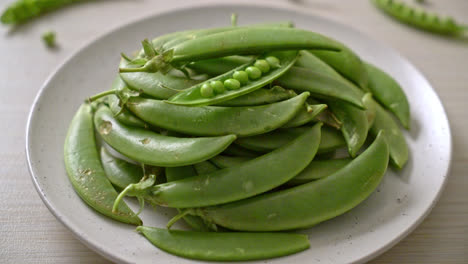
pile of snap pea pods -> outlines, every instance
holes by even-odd
[[[182,257],[205,260],[240,261],[271,258],[295,253],[309,248],[308,236],[290,231],[311,227],[348,211],[366,199],[377,187],[386,171],[389,162],[400,170],[408,160],[408,148],[399,126],[409,129],[410,115],[408,102],[402,89],[394,79],[377,67],[366,62],[342,43],[320,34],[295,28],[288,22],[181,31],[142,41],[142,49],[132,57],[122,54],[119,70],[110,90],[90,97],[79,109],[71,122],[64,146],[64,159],[70,182],[80,197],[97,212],[121,222],[138,225],[137,231],[162,250]],[[167,223],[167,229],[144,226],[138,215],[146,204],[175,208],[174,217]],[[123,202],[123,197],[134,197],[140,202],[140,211],[135,213]],[[175,222],[182,219],[193,231],[170,230]],[[344,148],[345,158],[334,155]]]

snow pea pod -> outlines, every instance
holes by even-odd
[[[280,52],[267,53],[267,54],[240,66],[232,70],[186,89],[174,95],[168,99],[169,103],[195,106],[217,104],[252,92],[272,82],[286,72],[295,62],[297,55],[297,51],[286,51]],[[231,80],[235,77],[236,72],[246,72],[254,66],[259,60],[263,60],[269,56],[273,56],[279,59],[280,63],[277,67],[273,68],[266,73],[262,74],[256,78],[247,77],[246,83],[240,83],[240,87],[237,89],[228,89],[209,96],[204,96],[202,92],[203,87],[218,81],[223,82],[226,87],[226,81]]]
[[[282,128],[285,128],[298,127],[308,123],[317,119],[315,118],[327,108],[327,104],[318,104],[314,105],[308,104],[301,108],[301,109],[296,115],[295,117],[282,126]]]
[[[378,134],[380,130],[385,130],[385,137],[389,145],[390,156],[390,160],[397,168],[401,169],[406,163],[408,159],[409,153],[407,144],[405,139],[397,123],[392,117],[384,108],[374,101],[375,106],[376,110],[376,114],[374,123],[369,132],[374,136]]]
[[[165,251],[178,256],[193,259],[212,261],[243,261],[272,258],[292,254],[309,248],[309,243],[307,235],[291,233],[260,233],[238,232],[200,232],[176,230],[171,230],[142,226],[138,226],[137,231],[143,234],[152,244]]]
[[[240,138],[234,142],[247,149],[262,152],[268,152],[277,149],[295,139],[306,130],[310,128],[306,127],[299,127],[297,128],[293,128],[277,130],[267,133],[250,137]],[[323,126],[321,134],[321,141],[319,146],[318,153],[325,153],[346,146],[346,143],[338,131],[332,128]]]
[[[141,221],[125,203],[120,204],[117,211],[113,214],[112,209],[114,201],[118,195],[111,183],[107,178],[99,157],[94,132],[92,107],[88,104],[83,104],[74,116],[67,133],[64,148],[64,155],[65,167],[70,181],[73,187],[80,197],[93,209],[102,214],[118,221],[131,224],[140,225]]]
[[[105,147],[101,147],[100,158],[101,156],[101,162],[108,179],[113,185],[119,187],[117,188],[123,189],[130,184],[139,182],[143,176],[143,171],[141,166],[127,162],[127,161],[113,157]]]
[[[208,174],[200,175],[173,182],[157,185],[143,191],[130,194],[135,196],[144,198],[162,206],[181,208],[186,208],[213,205],[239,200],[265,192],[274,188],[289,180],[305,168],[315,156],[320,140],[320,128],[323,124],[319,123],[313,127],[308,129],[296,139],[276,150],[245,163],[240,166],[218,170]]]
[[[218,167],[222,169],[225,168],[237,166],[252,159],[251,157],[235,157],[220,155],[218,155],[209,160]]]
[[[219,168],[209,161],[205,161],[198,163],[193,165],[193,166],[195,170],[198,175],[202,175],[211,173],[219,169]]]
[[[259,89],[249,93],[214,105],[223,106],[253,106],[260,105],[269,104],[285,100],[293,97],[297,95],[294,91],[285,89],[279,86],[274,86],[269,89],[265,88]]]
[[[140,128],[131,128],[116,121],[108,107],[102,105],[97,111],[94,118],[95,126],[97,130],[105,142],[122,154],[136,161],[149,165],[168,167],[181,166],[193,164],[206,160],[220,153],[232,143],[236,139],[236,135],[229,135],[217,137],[187,138],[181,138],[165,136]]]
[[[241,147],[240,146],[235,144],[231,144],[223,153],[223,154],[231,156],[250,157],[258,157],[256,156],[262,155],[261,154],[255,151]]]
[[[119,99],[117,95],[108,95],[107,98],[107,102],[110,109],[114,115],[117,120],[121,123],[128,126],[138,127],[143,128],[147,128],[148,126],[145,122],[140,119],[126,109],[119,106]]]
[[[127,108],[144,121],[156,126],[166,129],[191,135],[210,136],[217,136],[221,135],[234,134],[241,137],[265,133],[280,127],[296,116],[296,115],[303,107],[305,101],[310,94],[306,92],[290,99],[272,104],[258,106],[228,107],[214,106],[194,107],[169,104],[164,101],[134,97],[129,99],[127,103]]]
[[[179,91],[193,86],[198,83],[202,82],[205,79],[200,75],[200,79],[194,78],[189,79],[184,76],[180,76],[173,72],[170,72],[166,74],[159,72],[150,73],[146,72],[127,72],[118,74],[130,89],[137,91],[158,99],[167,99]],[[121,60],[120,67],[131,67],[125,59]]]
[[[266,52],[280,50],[320,49],[335,51],[341,50],[342,45],[331,39],[320,34],[300,29],[292,28],[270,27],[248,27],[240,29],[212,34],[184,42],[172,47],[173,52],[171,62],[190,61],[195,61],[232,55],[247,54],[260,54]]]
[[[289,181],[284,184],[288,185],[299,185],[303,184],[329,176],[338,171],[349,164],[353,160],[348,158],[342,159],[334,159],[318,160],[314,160],[300,173]]]
[[[318,98],[334,100],[338,100],[349,103],[359,108],[364,109],[362,101],[362,94],[353,89],[345,82],[330,76],[320,70],[298,67],[294,66],[274,82],[286,88],[293,89],[299,91],[309,91],[311,95]]]
[[[367,72],[363,63],[357,54],[355,54],[352,50],[348,48],[343,45],[342,49],[338,52],[329,52],[322,50],[310,50],[310,52],[332,67],[338,72],[349,80],[353,82],[359,86],[363,91],[368,92],[368,79]]]
[[[380,182],[387,168],[389,153],[382,130],[370,146],[360,155],[347,165],[330,176],[285,190],[263,194],[250,198],[222,205],[203,208],[191,209],[189,213],[200,216],[206,220],[230,229],[246,231],[274,231],[295,229],[309,227],[342,214],[353,208],[364,200],[373,192]]]
[[[369,78],[369,88],[376,100],[393,113],[399,120],[404,127],[408,129],[410,124],[410,110],[408,101],[404,92],[397,82],[390,76],[386,73],[375,66],[369,63],[365,63],[366,68],[368,72]]]

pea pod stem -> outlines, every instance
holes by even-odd
[[[116,94],[116,90],[112,89],[112,90],[105,91],[97,94],[88,98],[87,101],[88,102],[90,103],[95,101],[99,99],[109,95]]]

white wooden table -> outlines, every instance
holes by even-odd
[[[0,263],[109,263],[105,259],[84,246],[63,226],[55,219],[42,202],[33,186],[27,167],[25,153],[25,128],[28,111],[37,92],[48,76],[68,57],[84,45],[105,32],[142,17],[185,5],[189,1],[113,0],[78,4],[50,14],[11,31],[5,26],[0,27],[0,220]],[[468,263],[468,125],[466,110],[468,103],[468,41],[456,41],[414,30],[390,19],[374,8],[369,1],[321,0],[295,0],[288,3],[292,5],[301,5],[303,9],[356,28],[373,38],[383,41],[397,50],[419,68],[436,89],[447,111],[453,134],[454,150],[452,167],[447,186],[438,204],[425,221],[411,235],[371,263]],[[427,0],[429,9],[451,15],[468,24],[468,0]],[[41,34],[50,28],[56,31],[60,48],[52,51],[46,49],[40,39]],[[4,8],[12,0],[0,0],[0,10]]]

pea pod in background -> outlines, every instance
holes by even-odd
[[[130,98],[127,103],[127,108],[137,116],[150,124],[166,129],[191,135],[208,136],[214,136],[234,134],[240,137],[261,134],[275,129],[282,126],[295,117],[298,112],[302,110],[309,93],[306,92],[302,94],[287,100],[271,104],[256,106],[230,107],[214,106],[194,107],[168,104],[164,101],[140,98]]]
[[[181,166],[193,164],[206,160],[220,153],[232,143],[236,139],[236,135],[229,135],[217,137],[181,138],[165,136],[151,131],[135,127],[129,127],[119,123],[114,117],[112,113],[107,106],[101,106],[96,112],[94,119],[96,129],[105,142],[120,153],[129,158],[144,164],[156,166],[168,167]]]
[[[372,144],[361,154],[347,165],[330,176],[321,179],[284,190],[260,195],[239,201],[216,206],[192,209],[188,209],[189,213],[200,216],[205,220],[230,229],[245,231],[271,231],[288,230],[309,227],[347,212],[367,198],[379,184],[387,168],[389,155],[388,147],[383,134],[381,131]]]
[[[95,137],[93,121],[93,111],[91,105],[87,104],[83,104],[76,113],[69,127],[66,138],[64,148],[64,155],[65,167],[70,181],[73,187],[80,197],[84,201],[92,208],[98,212],[113,219],[129,224],[140,225],[142,222],[128,206],[124,203],[120,204],[115,213],[112,210],[113,204],[118,195],[111,183],[107,178],[99,157]]]

